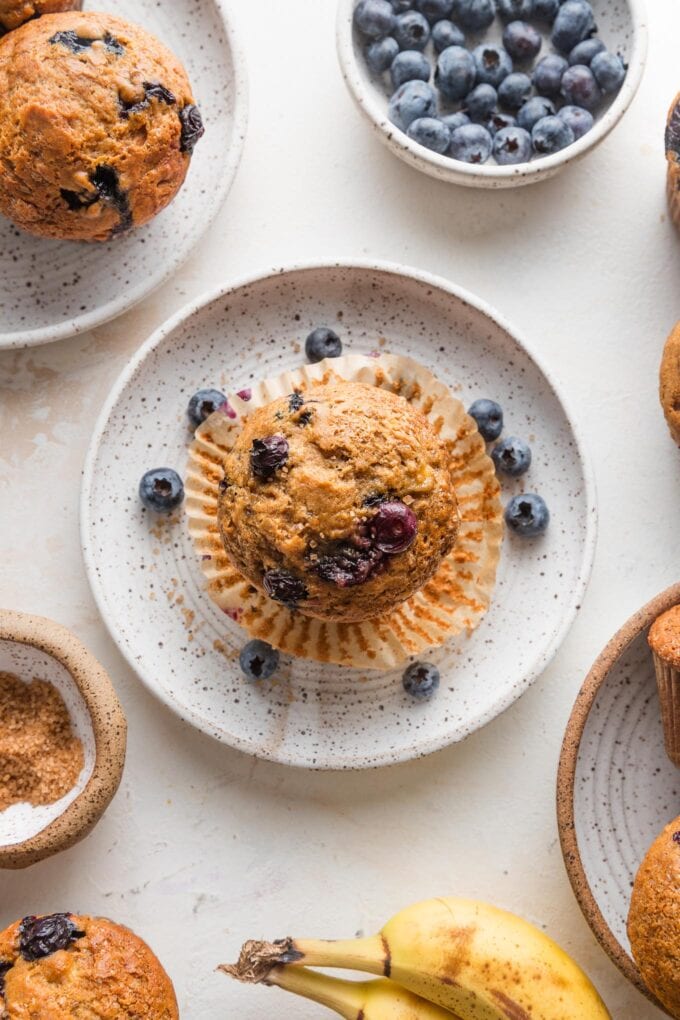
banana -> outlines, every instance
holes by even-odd
[[[584,972],[545,934],[522,919],[486,904],[452,898],[442,898],[414,905],[392,918],[377,936],[348,941],[285,940],[275,943],[246,943],[234,974],[248,979],[265,980],[273,967],[282,965],[326,967],[355,970],[383,976],[465,1020],[612,1020],[608,1010]]]

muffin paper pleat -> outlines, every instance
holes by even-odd
[[[658,688],[665,745],[668,756],[673,763],[680,767],[680,671],[667,663],[657,654],[653,653]]]

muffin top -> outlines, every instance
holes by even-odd
[[[649,645],[656,654],[670,665],[680,668],[680,606],[675,606],[658,617],[651,628],[648,637]]]
[[[354,382],[338,382],[313,388],[308,394],[296,392],[260,408],[247,418],[226,463],[217,515],[225,549],[239,571],[266,595],[306,615],[341,622],[359,622],[392,610],[420,589],[431,578],[455,544],[459,519],[447,449],[423,414],[400,396],[377,387]]]
[[[680,324],[679,322],[668,339],[664,351],[660,371],[660,398],[665,417],[673,438],[680,446]]]
[[[9,31],[17,28],[26,22],[42,15],[70,10],[82,9],[82,0],[0,0],[0,35],[4,31]]]
[[[39,918],[28,917],[12,925],[0,934],[0,1014],[7,1020],[72,1020],[76,1016],[81,1020],[177,1020],[179,1013],[172,983],[149,947],[131,931],[106,919],[66,914],[56,914]]]
[[[628,929],[633,955],[647,986],[673,1016],[680,1016],[680,816],[668,825],[651,847],[640,868],[634,886],[628,922]]]

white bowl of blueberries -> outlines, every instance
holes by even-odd
[[[642,0],[340,0],[337,44],[343,73],[354,99],[390,149],[411,165],[439,179],[470,186],[496,188],[523,185],[552,176],[565,165],[584,156],[613,129],[632,101],[642,78],[647,50],[646,19]]]

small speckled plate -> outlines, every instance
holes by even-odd
[[[278,762],[316,768],[363,768],[412,759],[460,740],[498,715],[519,697],[555,653],[575,616],[590,572],[596,528],[595,498],[591,476],[572,422],[551,380],[519,339],[487,306],[443,280],[392,265],[352,264],[292,267],[224,289],[188,307],[148,340],[115,385],[96,428],[86,465],[82,496],[82,536],[88,574],[99,608],[122,652],[146,684],[183,718],[228,744]],[[210,600],[183,514],[152,521],[136,497],[139,479],[148,468],[165,465],[184,471],[190,437],[186,419],[187,400],[198,387],[215,385],[228,392],[301,365],[306,334],[323,323],[336,327],[348,353],[368,353],[376,349],[412,357],[433,371],[468,406],[476,397],[496,397],[506,409],[506,432],[525,436],[534,446],[534,463],[525,484],[545,495],[554,516],[549,535],[534,543],[509,536],[504,543],[495,595],[488,615],[473,635],[456,639],[427,657],[442,670],[442,687],[434,702],[418,706],[403,692],[400,669],[386,672],[363,671],[284,657],[276,682],[251,686],[241,677],[237,655],[248,636]],[[529,638],[516,641],[528,618],[533,621]],[[517,481],[505,487],[505,497],[523,488]]]
[[[55,241],[25,235],[0,215],[0,348],[24,347],[55,341],[96,327],[132,308],[168,279],[180,267],[217,216],[232,185],[241,156],[247,123],[247,83],[244,60],[223,0],[174,0],[170,3],[158,3],[154,0],[105,0],[85,5],[135,21],[163,40],[185,64],[206,125],[206,133],[196,149],[185,184],[174,202],[148,225],[106,245]]]
[[[680,583],[668,589],[634,615],[609,642],[588,675],[574,707],[565,735],[558,776],[558,817],[562,849],[569,877],[582,911],[602,947],[628,980],[663,1010],[645,986],[632,957],[626,927],[632,887],[637,871],[651,844],[667,824],[680,813],[680,773],[666,756],[653,659],[647,643],[647,634],[656,617],[680,602]]]

